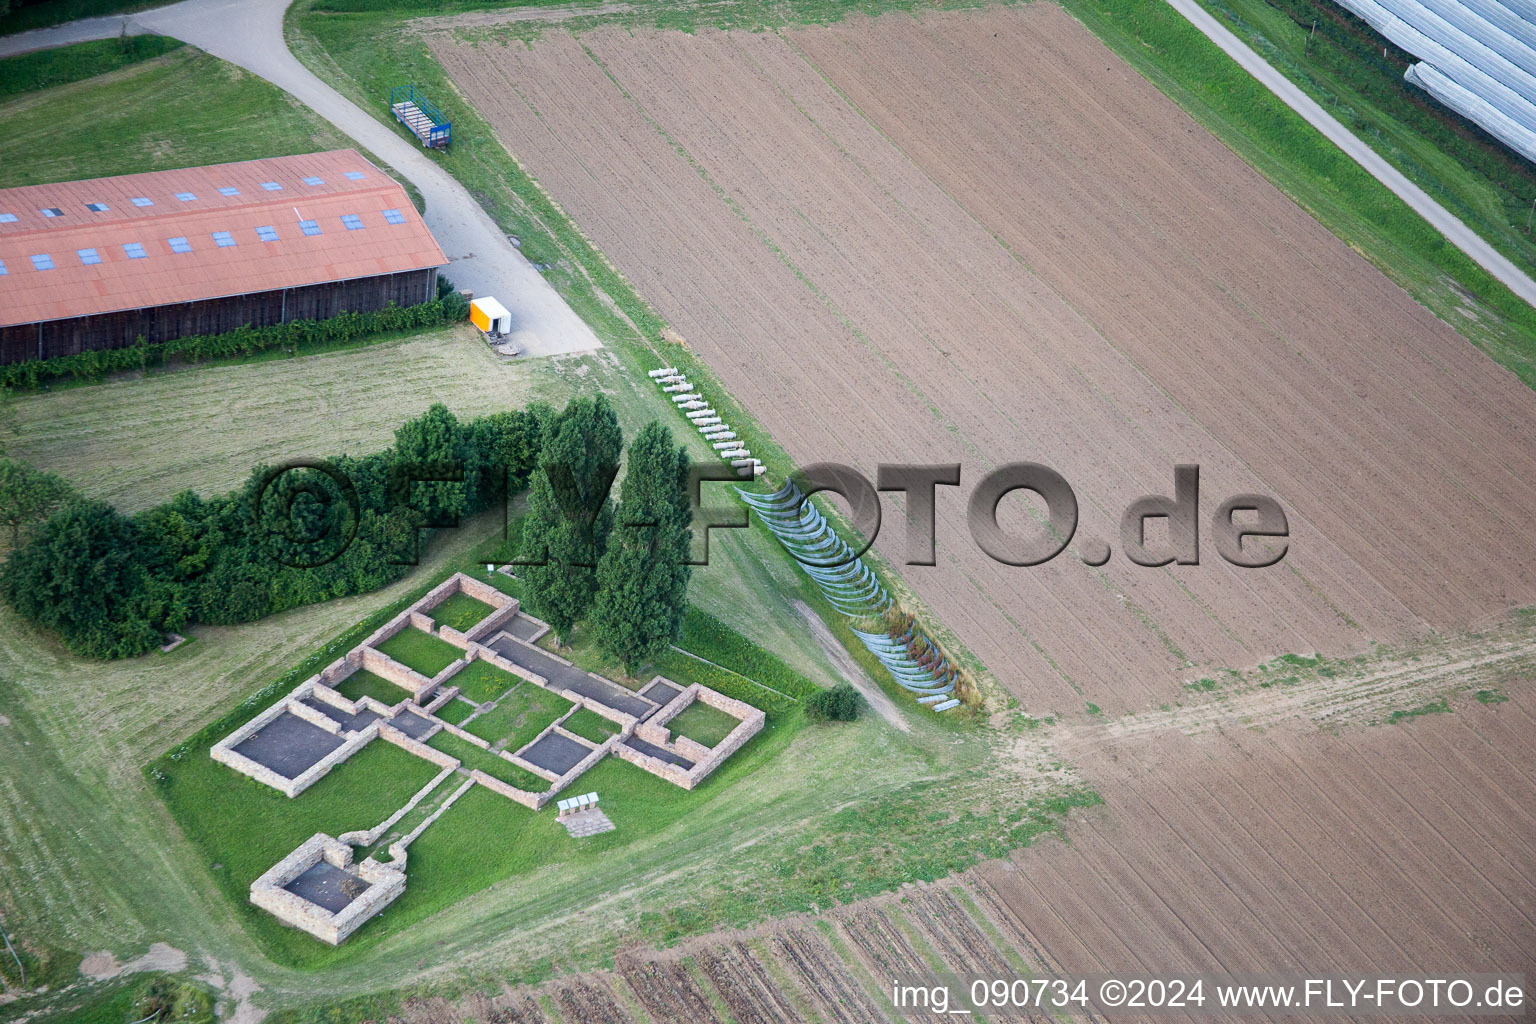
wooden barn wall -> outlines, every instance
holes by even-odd
[[[128,347],[140,336],[153,343],[181,337],[223,333],[246,325],[265,326],[299,319],[322,320],[343,312],[369,312],[385,308],[391,301],[398,306],[414,305],[436,297],[436,268],[281,290],[0,328],[0,362],[8,363],[74,354],[87,350]]]

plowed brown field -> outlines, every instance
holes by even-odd
[[[1406,976],[1447,972],[1536,973],[1536,808],[1536,701],[1529,680],[1512,684],[1507,701],[1491,706],[1460,699],[1455,713],[1424,716],[1396,725],[1333,731],[1294,721],[1262,732],[1239,725],[1187,736],[1176,729],[1076,732],[1069,747],[1106,796],[1105,806],[1078,815],[1068,830],[1069,843],[1049,839],[952,879],[744,933],[698,937],[668,951],[627,951],[616,971],[552,982],[539,991],[427,1001],[408,1007],[403,1024],[538,1020],[532,994],[554,999],[567,1020],[596,1021],[651,1021],[716,1020],[718,1004],[740,1022],[801,1021],[849,1024],[942,1018],[890,1005],[890,979],[915,980],[941,973],[965,979],[1122,975]],[[1046,1014],[1020,1013],[1002,1019],[1047,1021]]]
[[[1447,964],[1460,971],[1536,971],[1536,815],[1529,797],[1536,788],[1536,735],[1528,686],[1495,709],[1478,706],[1342,736],[1289,729],[1187,737],[1174,732],[1105,745],[1085,770],[1100,779],[1106,806],[1071,829],[1072,845],[1046,844],[976,870],[977,891],[1011,943],[1051,970],[1069,974],[1142,969],[1216,973],[1311,972],[1391,973]]]
[[[876,462],[963,462],[966,489],[940,491],[939,565],[901,571],[919,594],[1028,708],[1071,710],[1089,699],[1112,711],[1155,704],[1205,666],[1253,664],[1279,652],[1341,651],[1427,627],[1449,628],[1536,598],[1536,540],[1526,527],[1536,500],[1536,396],[1413,301],[1130,70],[1060,8],[1045,3],[970,12],[852,18],[836,26],[749,33],[550,29],[533,45],[432,39],[432,49],[508,146],[799,462],[848,461],[872,474]],[[1083,515],[1078,537],[1115,542],[1120,511],[1140,494],[1171,492],[1174,463],[1200,463],[1204,515],[1230,494],[1254,491],[1278,496],[1291,517],[1291,554],[1270,570],[1234,570],[1205,545],[1201,565],[1147,569],[1116,556],[1100,570],[1067,553],[1045,567],[1012,569],[990,562],[967,538],[963,495],[990,466],[1023,458],[1053,466],[1075,486]],[[880,549],[899,565],[904,540],[898,523],[881,534]]]

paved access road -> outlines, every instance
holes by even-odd
[[[1536,305],[1536,282],[1368,146],[1301,89],[1264,60],[1199,5],[1198,0],[1166,0],[1179,13],[1273,93],[1440,231],[1447,239],[1531,305]]]
[[[370,116],[304,67],[290,52],[283,35],[283,15],[291,0],[187,0],[181,3],[120,17],[87,19],[52,28],[0,38],[0,57],[83,41],[127,34],[155,33],[177,38],[248,70],[287,91],[412,182],[426,199],[425,219],[451,263],[444,271],[462,288],[498,298],[512,313],[514,340],[525,354],[536,356],[595,349],[602,346],[591,329],[507,239],[494,222],[454,178],[438,166],[413,140]]]

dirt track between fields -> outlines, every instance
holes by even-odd
[[[1534,692],[1528,657],[1515,677],[1501,673],[1501,699],[1484,705],[1461,689],[1450,697],[1453,711],[1368,728],[1302,715],[1262,730],[1239,722],[1187,734],[1184,722],[1124,730],[1109,721],[1093,743],[1058,726],[1049,739],[1062,739],[1106,804],[1073,814],[1064,843],[1051,836],[951,879],[742,931],[700,936],[665,950],[629,950],[614,971],[566,978],[532,990],[414,1003],[401,1015],[406,1024],[539,1019],[511,1012],[538,997],[588,1009],[582,1020],[660,1020],[720,1020],[711,1007],[722,1003],[741,1022],[820,1019],[851,1024],[941,1017],[896,1013],[889,1005],[890,978],[917,979],[938,970],[963,978],[1222,975],[1407,976],[1424,971],[1515,973],[1536,971],[1536,893],[1529,870],[1536,852]],[[1361,683],[1378,713],[1467,683],[1456,658],[1481,646],[1464,639],[1416,679],[1390,694],[1370,685],[1371,677],[1399,677],[1423,665],[1417,655],[1383,659]],[[1238,718],[1265,704],[1267,692],[1256,688],[1225,699]],[[1115,1013],[1070,1019],[1150,1019]],[[1501,627],[1500,643],[1530,631]],[[1019,1014],[1006,1019],[1050,1020],[1049,1016]]]
[[[1030,709],[1071,710],[1090,700],[1112,711],[1147,706],[1211,666],[1252,664],[1278,653],[1362,649],[1368,641],[1460,625],[1536,597],[1536,550],[1525,524],[1536,497],[1536,396],[1420,307],[1139,78],[1058,7],[1044,4],[972,12],[851,19],[838,25],[761,33],[551,30],[530,47],[432,40],[433,50],[515,153],[799,461],[910,462],[962,461],[966,487],[940,491],[939,566],[901,570],[918,593]],[[1078,538],[1117,541],[1120,510],[1141,494],[1171,492],[1174,463],[1200,463],[1204,518],[1229,494],[1275,494],[1291,515],[1291,554],[1271,570],[1233,569],[1206,542],[1199,567],[1132,567],[1119,551],[1102,571],[1082,565],[1072,549],[1045,567],[1011,569],[986,559],[964,532],[964,495],[991,466],[1020,458],[1047,463],[1073,483],[1082,510]],[[894,562],[903,558],[901,530],[887,529],[878,546]],[[1021,504],[1005,503],[1004,526],[1026,523]]]

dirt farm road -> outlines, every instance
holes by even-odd
[[[243,67],[284,88],[406,175],[428,199],[427,221],[451,259],[454,280],[482,295],[496,289],[521,327],[537,337],[524,341],[528,354],[541,355],[599,347],[596,337],[509,243],[462,187],[397,134],[375,121],[304,68],[288,50],[282,34],[282,15],[291,0],[187,0],[178,4],[125,17],[95,18],[0,38],[0,57],[127,33],[150,31],[177,37]],[[1536,282],[1368,146],[1201,7],[1198,0],[1166,0],[1180,14],[1286,104],[1411,207],[1446,238],[1525,301],[1536,307]],[[458,19],[422,19],[432,28]]]
[[[1211,16],[1196,0],[1166,0],[1188,21],[1287,105],[1411,207],[1448,240],[1527,302],[1536,307],[1536,282],[1411,181],[1331,115],[1325,109]]]
[[[156,33],[176,38],[248,70],[287,91],[411,181],[427,200],[425,219],[451,263],[444,271],[462,288],[498,298],[513,315],[513,339],[525,355],[540,356],[601,348],[601,342],[455,179],[435,164],[419,147],[357,107],[303,66],[289,51],[283,35],[283,17],[290,0],[186,0],[180,3],[127,16],[90,19],[0,39],[0,57],[121,34]]]

